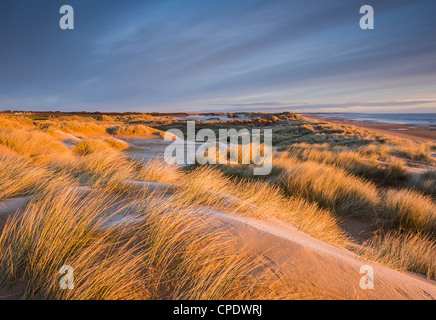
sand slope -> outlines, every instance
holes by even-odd
[[[283,290],[289,290],[295,294],[295,298],[336,299],[436,299],[436,283],[413,275],[396,271],[385,267],[373,262],[359,260],[353,253],[337,248],[313,238],[300,231],[295,227],[277,220],[265,221],[244,217],[233,216],[220,212],[213,212],[210,216],[229,227],[231,232],[237,237],[241,247],[253,254],[264,256],[265,260],[269,262],[269,271],[277,275],[283,280],[284,286]],[[361,290],[360,283],[361,276],[360,271],[361,265],[371,265],[374,270],[374,289]]]

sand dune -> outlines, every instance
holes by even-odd
[[[147,211],[138,212],[136,205],[144,204],[143,195],[152,195],[152,200],[166,205],[164,215],[168,211],[187,221],[186,217],[199,213],[205,220],[205,234],[211,234],[217,230],[226,230],[230,238],[228,245],[231,252],[240,253],[260,262],[255,270],[245,274],[259,278],[257,283],[274,282],[274,298],[317,299],[436,299],[436,282],[409,272],[399,272],[375,262],[364,260],[345,248],[332,245],[314,238],[289,221],[302,222],[296,219],[288,219],[287,213],[294,211],[297,202],[285,202],[291,210],[275,214],[273,209],[263,204],[264,199],[274,193],[258,193],[259,202],[253,202],[228,184],[226,188],[213,188],[215,183],[220,184],[219,178],[212,174],[204,176],[194,170],[187,171],[166,167],[155,169],[149,160],[162,157],[167,146],[173,143],[185,144],[185,141],[165,141],[159,137],[147,138],[139,136],[105,136],[98,138],[90,136],[90,152],[86,156],[67,150],[66,154],[79,163],[72,172],[80,177],[75,183],[55,185],[60,189],[77,189],[83,192],[84,197],[79,197],[79,203],[88,195],[107,194],[120,202],[108,210],[105,206],[95,214],[107,220],[96,228],[98,232],[109,229],[136,227],[147,218]],[[21,213],[40,194],[26,185],[15,193],[6,194],[5,200],[0,201],[0,227],[8,219]],[[365,246],[363,242],[375,227],[375,222],[355,221],[346,215],[338,219],[338,235],[344,230],[354,238],[353,246]],[[80,141],[87,142],[75,135],[56,130],[49,135],[58,145],[60,141],[70,148],[75,148]],[[408,167],[410,162],[400,168],[416,180],[409,179],[415,184],[420,183],[425,170],[434,167],[430,161],[415,168]],[[360,285],[363,275],[360,268],[365,265],[370,266],[374,269],[374,288],[363,290]],[[209,186],[203,190],[199,185],[199,192],[190,185],[189,175],[199,174],[199,180],[204,178]],[[390,159],[382,157],[368,163],[380,171],[390,167]],[[180,210],[173,194],[183,195],[188,191],[183,206],[189,206],[189,210]],[[39,182],[40,177],[54,168],[48,166],[35,177],[29,177],[29,186]],[[108,146],[101,155],[98,148],[92,151],[92,142],[98,141]],[[321,208],[315,220],[323,226],[320,219],[327,216],[328,208]],[[344,177],[354,177],[340,182],[347,186],[358,180],[353,176],[343,173]],[[164,180],[147,173],[147,169],[154,170],[160,175],[169,174]],[[359,154],[355,157],[365,169],[365,159]],[[423,196],[417,197],[424,205],[431,201]],[[317,237],[305,224],[300,223],[305,231]],[[202,196],[214,200],[202,202],[195,199]],[[288,163],[284,163],[285,168],[294,166],[290,155]],[[258,186],[254,184],[246,193],[251,195]],[[374,192],[386,190],[384,184],[378,189],[371,185]],[[129,191],[139,197],[129,200]],[[276,201],[281,207],[283,198],[277,196]],[[305,209],[304,215],[310,215],[314,210]],[[19,195],[35,194],[34,196],[18,198]],[[110,173],[114,166],[120,173]],[[216,207],[203,206],[198,203],[207,203]],[[15,138],[22,143],[29,139]],[[287,152],[281,151],[278,155],[286,156]],[[316,168],[321,167],[319,163],[311,164]],[[89,187],[71,187],[75,185],[86,185]],[[31,148],[28,154],[38,153]],[[195,232],[189,229],[188,234],[192,236]],[[10,166],[15,160],[4,163]],[[128,192],[114,193],[124,189]],[[342,171],[332,169],[335,174]],[[376,200],[387,200],[377,196]],[[21,166],[15,171],[20,174]],[[422,248],[432,248],[423,244]],[[124,164],[128,167],[124,173]],[[332,168],[326,165],[322,169]],[[179,171],[175,175],[173,169]],[[106,157],[110,160],[105,164]],[[41,158],[35,157],[35,162]]]
[[[337,248],[308,236],[291,225],[275,220],[265,221],[244,217],[230,216],[221,212],[213,212],[213,216],[222,223],[226,224],[240,241],[242,247],[255,255],[262,255],[270,264],[271,272],[279,275],[285,286],[300,298],[341,299],[436,299],[436,283],[387,268],[373,262],[359,260],[353,253]],[[368,289],[364,290],[360,288],[360,269],[362,265],[371,265],[374,270],[374,289]]]
[[[223,212],[209,207],[198,207],[199,211],[205,216],[211,231],[221,228],[227,229],[236,241],[233,250],[246,253],[255,257],[261,257],[262,265],[256,273],[268,276],[268,280],[277,281],[283,286],[278,286],[281,294],[301,299],[436,299],[436,283],[408,273],[399,272],[385,267],[373,262],[359,260],[356,255],[344,249],[338,248],[318,240],[300,231],[297,226],[274,219],[266,221]],[[4,219],[25,208],[31,197],[0,201],[0,215]],[[124,181],[126,185],[143,188],[151,192],[162,191],[170,194],[176,191],[178,186],[171,184]],[[105,228],[127,225],[137,222],[145,218],[129,214],[118,213],[111,216],[106,224]],[[374,270],[374,289],[363,290],[360,286],[361,275],[360,271],[361,265],[371,265]],[[222,195],[224,199],[231,202],[239,200],[227,195]],[[89,188],[84,188],[85,193],[90,192]]]

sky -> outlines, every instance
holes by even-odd
[[[1,0],[0,5],[0,109],[45,111],[188,112],[219,112],[258,111],[405,113],[436,112],[436,0],[237,0],[176,0],[172,1],[120,0]],[[375,29],[363,31],[359,26],[361,5],[371,5],[374,9]],[[61,30],[59,8],[66,3],[74,8],[74,30]]]

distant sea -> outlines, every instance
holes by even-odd
[[[317,115],[328,118],[342,118],[357,122],[364,123],[375,123],[398,124],[419,124],[436,125],[436,113],[419,113],[383,114],[356,113],[355,113],[313,113],[310,115]]]

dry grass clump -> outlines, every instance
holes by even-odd
[[[409,141],[405,140],[402,143],[393,147],[391,152],[397,152],[408,159],[425,162],[432,163],[433,159],[430,155],[431,148],[430,147],[431,145],[427,143],[413,143]]]
[[[398,159],[392,159],[387,162],[385,166],[381,169],[382,173],[382,177],[386,183],[393,182],[395,183],[399,180],[405,180],[407,177],[407,171],[406,169],[403,161]]]
[[[183,174],[178,166],[174,164],[168,164],[162,159],[158,158],[158,159],[149,160],[144,164],[140,168],[136,178],[137,180],[153,182],[168,183],[176,183],[180,182],[183,178]]]
[[[354,151],[347,148],[331,146],[325,144],[321,145],[315,145],[299,144],[286,149],[290,156],[295,157],[302,161],[315,161],[321,163],[332,165],[346,169],[350,173],[372,180],[379,183],[388,184],[396,184],[400,181],[406,180],[407,176],[407,172],[404,166],[404,162],[399,159],[388,157],[385,162],[379,161],[373,154],[366,159],[359,150]],[[362,150],[368,150],[367,146]]]
[[[100,139],[96,138],[88,138],[82,139],[78,142],[76,144],[73,149],[74,152],[80,155],[87,155],[91,153],[114,149],[117,150],[124,150],[130,147],[129,145],[123,141],[111,137],[109,138]]]
[[[426,196],[414,191],[408,190],[388,190],[384,200],[382,216],[387,221],[388,225],[392,225],[396,227],[417,232],[422,232],[432,234],[436,234],[436,206],[430,197]]]
[[[137,180],[148,179],[159,182],[175,182],[177,169],[173,166],[163,165],[159,161],[147,163],[148,168],[130,159],[120,152],[129,147],[127,143],[111,137],[93,138],[84,138],[74,143],[71,150],[59,140],[58,136],[48,133],[40,132],[33,130],[29,131],[7,127],[9,128],[0,128],[0,143],[2,155],[9,155],[7,159],[2,159],[2,166],[0,170],[4,178],[2,182],[3,198],[31,193],[44,189],[48,181],[56,181],[62,177],[66,177],[86,185],[95,186],[113,184],[126,179]]]
[[[89,136],[95,136],[106,135],[106,126],[96,122],[93,118],[80,117],[74,116],[73,119],[67,119],[59,124],[59,128],[63,131],[68,133],[77,134],[85,134]],[[62,120],[62,118],[58,118],[57,120]]]
[[[46,163],[54,159],[58,158],[60,153],[68,152],[68,147],[57,141],[49,134],[35,131],[27,131],[19,129],[4,128],[0,128],[0,144],[4,145],[19,154],[28,157],[37,162],[41,162]]]
[[[372,144],[368,146],[361,148],[358,152],[363,156],[377,156],[382,157],[395,156],[415,161],[420,161],[432,164],[434,160],[433,160],[430,154],[432,149],[433,143],[419,143],[415,142],[405,139],[394,138],[390,138],[386,144]]]
[[[106,147],[106,149],[84,154],[74,163],[73,168],[70,168],[72,175],[80,180],[84,184],[92,186],[116,185],[123,180],[129,180],[153,182],[166,183],[179,183],[183,175],[178,165],[168,164],[161,159],[154,159],[150,160],[145,163],[138,162],[132,159],[116,150],[111,149]]]
[[[14,128],[31,128],[35,127],[33,122],[30,118],[22,116],[6,116],[0,115],[0,127],[7,128],[5,127]]]
[[[54,181],[61,176],[67,176],[82,183],[92,185],[102,185],[121,180],[134,178],[137,170],[137,164],[113,148],[105,140],[87,138],[79,141],[73,148],[73,153],[64,145],[49,134],[40,132],[30,132],[18,129],[10,129],[0,128],[0,143],[24,158],[20,162],[29,174],[20,173],[18,167],[16,168],[17,176],[11,176],[8,189],[12,191],[12,183],[16,184],[16,190],[25,190],[30,193],[29,187],[23,188],[19,185],[27,185],[40,184],[34,191],[44,189],[47,181]],[[15,172],[12,168],[13,164],[9,160],[7,169],[10,173]],[[23,178],[17,181],[16,177]],[[9,194],[17,194],[15,191]]]
[[[332,166],[323,165],[313,162],[304,162],[286,168],[286,172],[282,180],[285,190],[291,195],[297,197],[302,197],[318,203],[322,206],[333,210],[345,216],[372,216],[379,202],[378,192],[375,186],[371,183],[350,175],[345,170]]]
[[[61,194],[52,195],[31,204],[24,213],[22,217],[16,216],[6,224],[0,237],[1,256],[0,263],[0,282],[2,287],[11,287],[25,280],[23,298],[50,299],[61,298],[66,295],[75,298],[113,298],[122,297],[120,290],[125,289],[130,283],[138,281],[128,277],[136,274],[135,265],[127,265],[127,269],[121,263],[107,270],[103,269],[103,265],[100,261],[100,268],[94,272],[97,280],[101,280],[102,276],[112,274],[114,278],[99,284],[95,282],[100,288],[93,286],[88,286],[88,290],[60,290],[59,285],[59,270],[62,265],[72,265],[76,271],[76,280],[79,284],[83,281],[78,273],[82,270],[92,270],[98,266],[98,258],[102,257],[104,263],[104,252],[109,250],[107,259],[111,259],[117,240],[109,238],[110,233],[102,234],[97,238],[97,229],[101,224],[101,207],[110,208],[111,204],[107,196],[101,196],[80,202],[80,194],[69,192],[65,192]],[[86,262],[92,262],[97,265],[86,268]],[[81,265],[76,262],[85,259]],[[114,268],[117,272],[111,273]],[[91,277],[90,282],[95,281]]]
[[[203,164],[213,163],[239,165],[237,164],[244,165],[254,164],[261,165],[266,165],[265,160],[265,153],[272,152],[264,143],[256,143],[252,142],[244,145],[231,145],[213,142],[209,142],[202,145],[196,152],[196,164],[205,165]]]
[[[117,117],[115,116],[106,115],[102,114],[104,115],[98,115],[96,118],[96,120],[106,122],[111,122],[117,120]]]
[[[190,172],[186,176],[182,183],[184,188],[176,196],[183,202],[200,204],[204,206],[213,206],[227,212],[241,213],[248,216],[265,219],[274,218],[297,224],[307,233],[317,238],[334,244],[343,245],[346,239],[336,219],[330,211],[319,208],[315,203],[309,203],[302,199],[285,196],[279,187],[265,181],[241,180],[232,180],[221,172],[209,166],[202,166]]]
[[[331,164],[334,163],[348,163],[353,162],[359,159],[358,153],[349,149],[345,147],[337,146],[333,146],[333,147],[328,144],[315,144],[299,143],[285,149],[292,156],[296,157],[301,160],[309,160],[318,162]]]
[[[402,270],[406,270],[425,275],[429,278],[436,279],[436,242],[430,237],[426,235],[417,233],[391,232],[384,234],[377,234],[364,244],[368,249],[360,252],[361,257],[378,261],[392,268]]]
[[[327,143],[332,146],[350,146],[354,147],[363,146],[383,140],[381,136],[375,133],[365,129],[352,126],[342,125],[313,121],[307,119],[288,122],[274,127],[273,141],[276,146],[284,147],[300,143],[317,144]]]
[[[255,164],[253,163],[259,164],[261,158],[265,156],[266,149],[267,147],[262,143],[249,143],[251,144],[240,146],[239,144],[236,148],[231,146],[227,148],[226,152],[228,163],[243,164]],[[218,161],[219,157],[217,160]]]
[[[292,198],[286,200],[281,203],[275,203],[276,207],[281,207],[281,214],[277,214],[277,218],[278,218],[284,221],[293,222],[302,228],[305,232],[314,237],[321,240],[341,246],[344,246],[348,240],[347,237],[340,226],[340,222],[334,214],[328,210],[320,208],[319,206],[314,203],[310,203],[302,199],[296,198]]]
[[[117,184],[119,182],[126,179],[131,180],[135,180],[139,169],[137,163],[117,151],[108,149],[103,151],[95,152],[81,156],[75,165],[72,174],[79,178],[82,182],[92,186],[111,185]]]
[[[351,125],[347,125],[331,123],[322,123],[318,124],[317,129],[327,133],[336,133],[346,135],[354,135],[359,136],[372,135],[376,133],[372,131],[364,128],[358,127]]]
[[[256,282],[250,283],[249,274],[259,265],[245,257],[227,250],[235,245],[226,234],[225,230],[208,231],[207,223],[195,208],[183,207],[169,208],[161,205],[156,209],[146,211],[147,218],[144,227],[145,233],[144,242],[148,248],[146,265],[148,298],[155,299],[211,299],[248,298],[255,293],[250,290]]]
[[[228,203],[222,195],[223,194],[232,194],[235,189],[231,182],[230,178],[224,177],[221,172],[215,170],[210,166],[201,166],[185,175],[185,178],[180,183],[183,190],[176,195],[182,200],[180,201],[188,203],[188,202],[200,204],[206,206],[214,206],[221,207]]]
[[[108,144],[101,140],[96,139],[86,138],[87,139],[83,139],[77,143],[73,149],[74,152],[80,155],[87,155],[96,152],[100,152],[108,149]]]
[[[17,155],[2,155],[0,158],[0,200],[16,197],[28,195],[38,190],[44,189],[44,188],[50,179],[48,171],[42,168],[33,166],[32,164],[21,157]]]
[[[114,135],[141,135],[145,136],[160,132],[159,130],[143,125],[133,125],[129,126],[125,126],[127,127],[120,126],[116,126],[108,127],[106,130],[107,133]]]
[[[122,140],[111,137],[107,138],[105,138],[104,141],[105,142],[112,148],[116,150],[125,150],[129,148],[130,147],[128,143]]]
[[[412,183],[411,184],[410,186],[415,189],[426,194],[431,196],[436,197],[436,170],[429,170],[419,175],[418,179]]]
[[[254,260],[225,250],[231,245],[224,231],[204,232],[207,226],[200,216],[189,210],[183,213],[180,208],[176,210],[153,199],[151,204],[148,199],[136,199],[137,211],[147,218],[126,228],[105,229],[106,213],[110,215],[122,211],[124,207],[119,208],[118,197],[98,191],[85,196],[78,191],[66,191],[52,194],[31,204],[21,216],[16,216],[6,224],[0,237],[0,287],[5,288],[14,288],[22,298],[32,299],[215,299],[248,298],[256,293],[251,291],[254,286],[250,273],[257,265]],[[59,271],[64,264],[74,268],[74,290],[62,290],[59,285],[60,276]]]
[[[360,154],[364,157],[385,157],[390,155],[390,146],[387,144],[377,144],[373,143],[375,144],[370,144],[359,149],[359,154]]]

